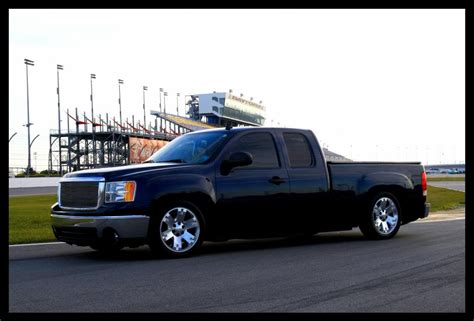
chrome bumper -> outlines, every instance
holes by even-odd
[[[62,227],[95,228],[97,231],[97,237],[102,238],[104,229],[111,228],[115,230],[118,234],[120,239],[138,239],[147,237],[149,220],[149,216],[139,215],[115,216],[74,216],[51,214],[51,222],[53,227]]]

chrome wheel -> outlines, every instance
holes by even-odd
[[[381,197],[375,202],[372,213],[373,223],[376,230],[379,234],[384,235],[388,235],[392,233],[396,229],[398,222],[399,218],[398,209],[395,203],[391,198],[387,197]]]
[[[178,253],[184,253],[190,250],[196,243],[198,241],[201,229],[199,221],[195,213],[193,213],[190,209],[183,207],[176,207],[169,210],[163,217],[160,224],[160,237],[163,244],[171,251]]]

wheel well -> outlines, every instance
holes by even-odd
[[[404,205],[404,201],[406,192],[403,187],[396,185],[385,185],[383,186],[375,186],[368,191],[367,196],[367,202],[368,206],[375,196],[378,194],[386,192],[392,194],[396,199],[400,208],[400,215],[403,221]]]
[[[163,196],[159,198],[153,200],[150,205],[150,209],[159,210],[172,203],[182,201],[187,201],[192,203],[197,206],[206,220],[213,207],[213,203],[210,197],[202,193],[182,193],[178,194],[172,194]],[[155,214],[157,212],[151,211],[150,216]]]

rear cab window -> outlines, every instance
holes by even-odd
[[[285,132],[283,136],[289,160],[289,166],[292,168],[300,168],[315,167],[315,158],[312,151],[310,144],[306,136],[300,133],[290,132]]]

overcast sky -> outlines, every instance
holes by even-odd
[[[62,126],[66,126],[66,108],[90,115],[90,73],[98,76],[94,83],[94,113],[118,117],[118,78],[122,79],[122,118],[143,119],[142,85],[148,86],[146,97],[147,119],[152,119],[148,110],[158,110],[159,87],[168,91],[167,109],[176,110],[176,93],[181,92],[180,113],[184,112],[182,95],[230,90],[267,105],[267,124],[312,129],[322,144],[331,150],[356,160],[407,161],[419,160],[426,164],[465,162],[465,10],[41,10],[9,10],[9,134],[18,133],[9,144],[9,166],[27,167],[27,155],[26,102],[26,76],[24,58],[35,60],[35,66],[29,67],[31,139],[40,133],[32,148],[32,165],[40,170],[47,168],[50,129],[57,129],[56,64],[65,65],[60,75]]]

